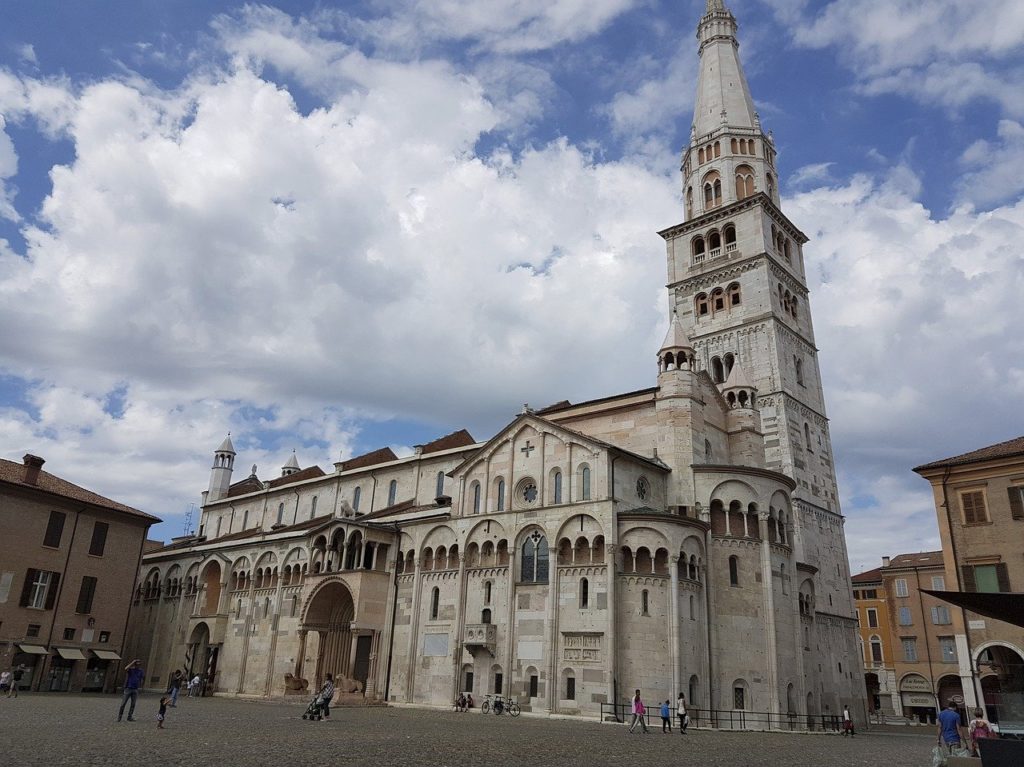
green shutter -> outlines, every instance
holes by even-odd
[[[963,579],[963,587],[965,592],[977,592],[974,574],[974,567],[965,565],[961,568]]]
[[[26,571],[25,581],[24,581],[19,604],[22,608],[28,606],[31,598],[32,585],[38,571],[29,567]]]
[[[1007,593],[1011,591],[1008,576],[1007,563],[998,563],[995,567],[999,590],[1000,592]]]
[[[1024,487],[1020,486],[1012,486],[1008,488],[1008,494],[1011,512],[1012,519],[1024,519]]]

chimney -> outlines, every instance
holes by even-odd
[[[882,559],[882,567],[886,568],[890,566],[890,564],[891,560],[889,556],[883,556]]]
[[[30,454],[25,454],[23,458],[25,468],[25,472],[23,482],[29,485],[36,485],[41,468],[45,462],[43,458]]]

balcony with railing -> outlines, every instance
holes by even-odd
[[[496,642],[496,625],[492,624],[477,623],[475,624],[466,624],[464,634],[464,644],[467,650],[473,652],[478,649],[486,650],[493,655],[495,654]]]

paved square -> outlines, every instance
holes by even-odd
[[[247,701],[222,698],[183,700],[168,714],[165,731],[156,730],[157,694],[141,695],[134,723],[116,723],[119,696],[23,695],[15,700],[0,698],[0,744],[5,765],[136,765],[140,767],[203,766],[362,765],[452,767],[489,767],[553,765],[560,767],[626,767],[630,765],[740,765],[744,767],[928,767],[933,740],[923,730],[904,735],[863,733],[851,739],[832,735],[802,735],[692,731],[686,736],[661,734],[660,726],[649,735],[628,735],[624,726],[523,716],[463,714],[407,708],[336,708],[330,722],[302,721],[303,704]]]

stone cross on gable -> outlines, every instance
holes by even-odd
[[[531,445],[530,441],[527,439],[526,445],[519,450],[529,458],[530,454],[536,447]]]

